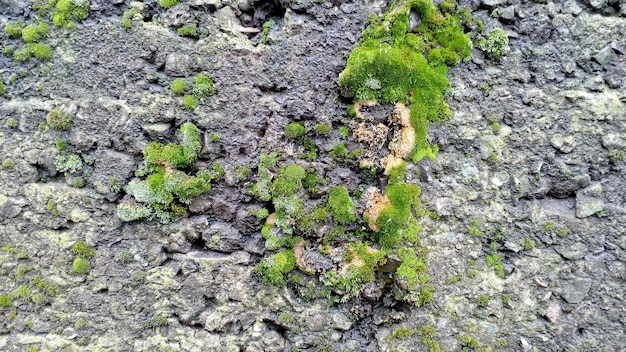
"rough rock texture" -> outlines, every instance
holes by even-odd
[[[164,11],[155,1],[133,2],[138,11],[128,31],[119,22],[130,1],[89,1],[89,17],[71,29],[51,29],[46,41],[53,49],[52,61],[20,63],[8,56],[0,56],[0,75],[6,90],[0,97],[0,146],[5,163],[0,169],[0,293],[13,297],[11,305],[0,304],[0,351],[24,351],[33,346],[42,351],[354,351],[427,350],[418,334],[392,338],[400,327],[414,332],[427,325],[435,328],[434,338],[444,351],[461,351],[471,336],[481,347],[496,351],[618,351],[624,349],[626,257],[626,36],[626,4],[613,0],[557,1],[461,0],[485,25],[485,31],[502,26],[510,38],[510,51],[498,62],[473,49],[472,58],[449,71],[452,89],[447,99],[453,118],[430,127],[429,138],[441,150],[435,159],[408,166],[408,181],[420,185],[422,205],[433,214],[422,219],[421,244],[429,247],[428,266],[435,301],[420,308],[394,302],[392,292],[381,292],[379,283],[370,284],[360,297],[348,302],[335,302],[319,283],[303,274],[303,283],[279,288],[263,285],[253,270],[265,251],[260,232],[262,224],[249,211],[266,206],[247,193],[257,168],[260,153],[278,151],[284,160],[296,160],[303,147],[282,137],[283,127],[298,120],[309,130],[318,123],[331,123],[334,129],[328,137],[317,136],[313,142],[326,153],[342,140],[337,128],[351,121],[338,95],[337,79],[370,14],[383,12],[386,2],[190,0]],[[187,217],[166,225],[150,222],[122,223],[114,211],[125,186],[142,160],[142,151],[150,141],[177,142],[176,126],[191,120],[206,134],[199,164],[221,163],[226,172],[207,195],[194,199]],[[173,78],[189,78],[203,72],[213,75],[217,91],[192,112],[183,109],[183,99],[169,92]],[[356,167],[337,166],[333,159],[324,155],[310,165],[332,185],[344,184],[350,191],[374,185],[374,177]],[[0,25],[36,18],[30,1],[0,0]],[[77,255],[70,249],[79,240],[96,249],[88,275],[72,273]],[[76,113],[71,128],[67,132],[46,127],[46,113],[62,106]],[[82,165],[76,172],[58,172],[57,156],[79,155]],[[302,259],[315,270],[325,270],[333,259],[305,251]],[[176,28],[194,22],[202,29],[200,39],[177,36]],[[494,252],[503,260],[502,277],[489,264]],[[1,45],[22,46],[2,32]],[[274,21],[264,41],[263,25],[270,17]],[[357,140],[349,138],[348,149],[357,149]],[[68,142],[66,149],[57,148],[60,140]]]

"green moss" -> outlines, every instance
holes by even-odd
[[[391,341],[394,339],[402,339],[407,338],[414,335],[417,332],[413,329],[412,329],[404,327],[401,327],[396,329],[389,335],[386,338],[387,341]]]
[[[500,256],[497,254],[496,249],[492,248],[490,254],[488,254],[485,258],[485,260],[486,264],[494,269],[498,277],[503,278],[504,278],[504,267]]]
[[[56,296],[62,292],[61,287],[45,280],[39,275],[36,275],[29,283],[36,289],[40,292],[45,294],[48,296],[52,297]]]
[[[74,260],[70,273],[73,275],[87,275],[89,274],[91,270],[91,266],[89,263],[89,261],[81,257],[79,257]]]
[[[213,77],[209,75],[200,74],[195,77],[193,91],[193,95],[197,98],[206,98],[211,95],[216,91],[214,86]]]
[[[178,95],[182,95],[187,91],[188,91],[190,87],[187,81],[183,79],[175,79],[171,84],[171,90],[173,94]]]
[[[52,22],[57,27],[61,27],[74,28],[74,21],[81,21],[88,17],[88,0],[58,0],[55,6],[52,16]]]
[[[282,287],[286,282],[286,275],[295,268],[295,256],[293,250],[289,249],[275,254],[262,260],[260,264],[257,265],[256,270],[257,274],[261,277],[264,283]]]
[[[194,111],[199,105],[199,99],[192,95],[185,95],[183,98],[183,104],[185,109],[190,111]]]
[[[534,241],[528,237],[525,237],[522,244],[525,250],[531,250],[535,248],[535,241]]]
[[[22,30],[24,26],[19,24],[15,25],[10,25],[12,24],[8,23],[5,26],[5,31],[10,38],[18,38],[22,36]]]
[[[131,29],[132,27],[132,21],[133,17],[139,13],[137,9],[133,7],[128,9],[123,13],[121,23],[123,27],[127,30]]]
[[[209,137],[211,142],[216,143],[220,141],[221,139],[220,135],[216,133],[211,133]]]
[[[13,300],[17,299],[21,299],[25,301],[29,299],[32,292],[31,288],[26,284],[25,284],[20,285],[20,286],[10,293],[9,292],[9,297]]]
[[[349,135],[349,131],[347,127],[345,126],[340,126],[338,130],[341,137],[343,138],[347,138]]]
[[[332,130],[332,125],[328,123],[319,123],[315,125],[314,129],[316,133],[317,134],[321,136],[329,136]]]
[[[82,170],[83,166],[82,159],[77,155],[73,154],[68,156],[64,155],[60,155],[56,157],[55,162],[55,166],[58,172],[67,172],[71,174],[76,173]]]
[[[159,0],[159,5],[163,8],[168,9],[179,4],[179,0]]]
[[[415,303],[416,306],[420,307],[424,305],[433,301],[434,301],[434,290],[435,290],[433,286],[427,286],[422,288],[419,294],[418,299]]]
[[[476,237],[479,237],[483,235],[482,231],[480,229],[480,222],[476,219],[472,219],[470,223],[469,233],[472,235]]]
[[[177,32],[179,36],[198,38],[197,25],[198,24],[194,23],[193,24],[189,24],[182,27],[178,28]]]
[[[343,225],[347,225],[352,223],[356,220],[354,204],[348,193],[347,189],[342,186],[333,186],[329,193],[327,205],[328,209],[336,223]]]
[[[44,294],[38,293],[36,293],[32,295],[31,300],[35,303],[39,305],[43,305],[47,303],[47,298]]]
[[[8,308],[13,306],[13,301],[9,295],[0,295],[0,308]]]
[[[139,175],[148,175],[145,180],[132,180],[126,187],[126,192],[132,196],[136,202],[123,202],[119,204],[117,209],[118,217],[124,221],[132,221],[155,216],[163,222],[167,222],[185,213],[185,209],[172,202],[176,200],[186,205],[194,198],[209,191],[211,187],[210,182],[216,175],[203,170],[198,171],[194,177],[180,170],[188,167],[195,161],[201,148],[200,134],[196,126],[190,122],[186,122],[179,127],[183,137],[182,144],[170,144],[166,145],[156,142],[149,144],[144,151],[144,164]]]
[[[484,295],[480,295],[477,299],[477,305],[480,307],[486,307],[489,301],[490,300],[488,296]]]
[[[298,122],[293,122],[286,125],[284,130],[284,134],[287,139],[301,139],[306,133],[306,131],[305,126]]]
[[[467,347],[471,348],[475,348],[479,347],[479,343],[476,339],[469,335],[461,335],[463,336],[458,336],[457,339],[461,345]]]
[[[385,191],[390,201],[391,205],[381,211],[376,223],[380,228],[380,232],[379,241],[385,241],[384,236],[397,236],[398,231],[406,227],[413,207],[420,207],[419,196],[421,192],[420,188],[416,185],[403,183],[393,184],[388,185]]]
[[[356,295],[364,288],[366,284],[374,280],[374,271],[387,260],[384,252],[372,248],[365,243],[359,242],[354,242],[349,245],[349,249],[345,258],[345,263],[352,263],[344,276],[340,276],[336,272],[332,271],[327,272],[326,279],[334,286],[341,290],[345,291],[347,296],[352,296]]]
[[[433,157],[433,152],[426,139],[429,122],[443,120],[450,116],[450,112],[443,98],[450,85],[446,79],[447,65],[454,65],[469,56],[471,44],[469,38],[463,32],[458,18],[450,13],[442,13],[428,0],[411,0],[401,4],[397,4],[380,20],[374,19],[363,33],[362,39],[349,58],[346,68],[340,75],[339,83],[342,88],[342,94],[357,101],[375,100],[382,104],[400,102],[410,102],[411,122],[416,131],[416,144],[411,157],[415,162],[426,156]],[[416,12],[421,18],[421,25],[416,28],[416,33],[408,33],[408,19],[410,10]]]
[[[45,44],[39,43],[28,43],[27,48],[33,57],[34,57],[41,61],[48,61],[50,60],[52,56],[52,52],[49,46]]]
[[[35,42],[39,41],[41,39],[41,35],[39,33],[37,29],[37,25],[31,24],[22,29],[22,39],[26,42],[28,43]]]
[[[66,111],[61,109],[53,109],[47,114],[46,121],[49,126],[55,129],[60,130],[67,130],[71,127],[74,116]]]
[[[166,317],[159,315],[153,317],[144,323],[144,327],[147,328],[153,328],[162,327],[168,325],[168,321]],[[166,0],[161,0],[161,2],[165,1]]]
[[[482,37],[478,39],[477,44],[478,48],[486,53],[490,56],[495,59],[499,59],[505,54],[508,49],[509,42],[508,37],[505,31],[499,28],[496,28],[492,30],[487,38]]]
[[[413,248],[405,247],[401,247],[398,251],[398,255],[402,261],[401,265],[396,270],[396,276],[401,280],[406,280],[409,291],[413,291],[416,290],[422,279],[421,278],[426,276],[426,264],[424,260],[416,255]]]
[[[16,164],[13,160],[9,159],[4,159],[2,162],[2,167],[9,170],[15,168]]]
[[[262,34],[262,42],[263,44],[267,44],[268,42],[268,36],[272,26],[274,25],[274,22],[271,18],[263,23]]]
[[[279,176],[272,182],[271,191],[273,196],[293,196],[298,189],[302,188],[302,181],[306,174],[305,169],[296,164],[290,164],[279,169]]]
[[[342,142],[338,144],[329,152],[331,156],[337,159],[344,159],[348,156],[348,151],[346,147],[344,142]]]
[[[88,260],[93,258],[96,254],[96,251],[86,243],[82,241],[78,241],[71,247],[71,251],[76,255],[80,257]]]

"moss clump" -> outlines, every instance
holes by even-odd
[[[396,276],[401,280],[406,280],[409,291],[415,291],[418,287],[419,284],[423,284],[428,280],[428,276],[426,273],[426,264],[424,259],[417,256],[413,248],[401,247],[398,251],[398,255],[402,261],[401,265],[396,270]]]
[[[46,119],[47,124],[54,129],[61,130],[67,130],[71,127],[74,116],[68,112],[62,109],[53,109],[47,114]]]
[[[13,160],[9,159],[4,159],[2,162],[2,167],[9,170],[15,168],[16,164]]]
[[[321,136],[329,136],[332,130],[332,125],[328,123],[319,123],[314,126],[315,133]]]
[[[296,164],[290,164],[280,169],[279,176],[273,181],[271,190],[273,196],[293,196],[298,189],[302,188],[302,181],[306,174],[305,170],[300,166]]]
[[[10,127],[14,127],[10,125],[13,125],[17,126],[17,124],[15,120],[16,119],[9,118],[11,119],[7,120],[7,126]],[[3,82],[0,78],[0,96],[4,94],[5,90],[5,87]],[[14,123],[9,123],[10,120],[15,121]]]
[[[268,44],[268,36],[272,26],[273,26],[275,22],[271,19],[269,19],[263,23],[262,36],[261,40],[263,44]]]
[[[286,282],[286,275],[294,269],[296,264],[294,251],[290,249],[275,254],[262,260],[261,263],[256,266],[256,272],[262,279],[264,283],[282,287]]]
[[[82,241],[78,241],[71,247],[71,251],[76,255],[80,257],[88,260],[93,258],[96,254],[96,251],[86,243]]]
[[[329,152],[331,156],[337,159],[344,159],[348,156],[348,151],[345,145],[345,142],[342,142],[338,144]]]
[[[485,257],[485,261],[487,265],[491,267],[495,270],[496,274],[499,278],[504,278],[504,266],[502,262],[501,258],[497,253],[497,245],[491,247],[491,250],[489,254]]]
[[[32,292],[30,288],[27,284],[23,284],[7,295],[13,300],[18,299],[27,300],[30,296]]]
[[[328,209],[336,223],[343,225],[347,225],[352,223],[356,220],[354,204],[348,193],[347,189],[342,186],[335,186],[330,189],[327,205]]]
[[[22,31],[24,27],[24,26],[23,22],[19,23],[15,24],[17,25],[12,25],[8,23],[5,26],[5,31],[10,38],[18,38],[22,36]]]
[[[88,17],[88,0],[57,0],[52,16],[52,22],[54,26],[72,28],[74,27],[74,20],[79,22]]]
[[[168,9],[179,4],[179,0],[159,0],[159,5],[163,8]]]
[[[182,79],[176,79],[172,81],[171,86],[171,90],[174,95],[182,95],[189,90],[190,87],[188,82],[186,80]]]
[[[486,53],[490,56],[495,59],[499,59],[505,54],[508,49],[509,42],[507,34],[501,28],[496,28],[492,30],[487,38],[481,37],[477,42],[477,47]]]
[[[391,333],[393,334],[388,335],[386,339],[387,341],[391,341],[394,339],[402,339],[407,338],[414,335],[417,332],[413,329],[412,329],[404,327],[401,327],[396,329]]]
[[[198,99],[202,98],[206,98],[215,93],[215,89],[213,79],[213,77],[209,75],[200,74],[195,77],[193,91],[193,95]]]
[[[170,144],[166,145],[156,142],[149,144],[144,151],[144,165],[136,174],[140,176],[147,176],[145,180],[136,179],[131,181],[126,187],[126,192],[133,197],[136,202],[123,202],[118,205],[117,212],[119,217],[125,221],[132,221],[140,219],[157,217],[163,222],[168,222],[184,213],[184,208],[174,202],[177,201],[186,205],[194,198],[210,190],[212,177],[209,172],[201,170],[197,172],[195,176],[191,176],[180,170],[190,167],[196,159],[201,147],[200,135],[196,125],[186,121],[180,128],[183,138],[182,144]]]
[[[36,275],[29,283],[36,289],[40,292],[45,294],[48,296],[52,297],[56,296],[62,292],[61,287],[55,284],[49,282],[43,279],[40,275]]]
[[[73,275],[87,275],[89,274],[91,270],[91,266],[87,260],[81,257],[79,257],[74,260],[70,273]]]
[[[199,106],[199,101],[195,96],[191,95],[185,95],[183,98],[183,104],[186,110],[193,111]]]
[[[382,209],[376,221],[376,225],[380,228],[378,235],[379,242],[385,247],[393,248],[399,241],[398,237],[401,235],[400,230],[404,229],[408,224],[412,208],[420,206],[419,195],[421,191],[417,185],[402,183],[398,184],[392,184],[388,185],[385,191],[390,203],[390,205]]]
[[[71,174],[77,173],[82,170],[83,166],[82,159],[77,155],[73,154],[68,156],[62,155],[57,156],[55,160],[55,166],[58,172],[67,172]]]
[[[188,37],[192,37],[194,38],[198,37],[197,26],[197,24],[193,23],[194,24],[189,24],[182,27],[178,28],[177,32],[179,36]]]
[[[33,24],[31,24],[22,29],[21,34],[23,41],[29,43],[35,42],[39,41],[42,37],[41,33],[38,31],[38,27]],[[47,25],[45,28],[46,28],[47,31]]]
[[[0,308],[8,308],[13,306],[13,302],[11,298],[7,295],[0,295]]]
[[[386,261],[386,252],[377,250],[362,242],[354,242],[349,245],[346,257],[342,266],[339,271],[328,271],[325,278],[331,285],[345,292],[346,297],[355,296],[363,289],[367,283],[372,282],[375,278],[374,273],[376,269]]]
[[[450,86],[446,77],[448,65],[456,65],[463,59],[469,56],[471,45],[469,38],[464,33],[457,17],[450,13],[442,13],[428,0],[410,0],[402,4],[398,4],[381,19],[375,18],[366,29],[360,42],[350,56],[345,70],[341,73],[339,81],[344,96],[351,97],[356,101],[373,100],[383,104],[410,101],[411,123],[416,133],[416,142],[411,158],[415,161],[433,154],[426,140],[428,125],[432,121],[440,121],[449,117],[450,113],[443,97]],[[408,33],[410,12],[416,12],[422,23],[415,29],[415,33]]]
[[[306,130],[304,126],[300,123],[298,122],[293,122],[286,125],[284,131],[285,137],[288,139],[298,139],[302,138],[306,134]]]
[[[50,47],[48,45],[40,43],[28,43],[27,48],[33,57],[34,57],[41,61],[48,61],[51,59],[52,55],[52,51]]]
[[[123,12],[121,23],[123,27],[127,30],[131,29],[132,27],[132,18],[140,12],[135,8],[133,7]]]

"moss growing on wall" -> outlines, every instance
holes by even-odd
[[[182,144],[171,144],[164,145],[158,142],[153,142],[144,149],[144,165],[136,174],[140,176],[147,176],[145,180],[139,179],[132,180],[126,187],[126,192],[133,197],[133,201],[123,202],[118,205],[118,216],[125,221],[132,221],[144,218],[157,218],[163,222],[169,222],[181,214],[181,206],[175,202],[187,204],[194,198],[210,190],[211,174],[204,170],[197,171],[194,177],[179,169],[188,169],[196,159],[201,147],[201,142],[199,132],[196,126],[189,122],[185,122],[180,128],[183,138]]]
[[[411,122],[416,132],[416,142],[412,155],[414,161],[433,154],[426,138],[429,122],[445,120],[451,114],[443,98],[449,86],[446,76],[448,66],[457,64],[469,55],[471,44],[468,36],[464,33],[458,18],[451,13],[443,13],[428,0],[411,0],[397,5],[383,17],[373,19],[364,32],[361,40],[350,56],[346,68],[341,74],[339,80],[343,95],[357,101],[376,101],[383,104],[399,102],[410,102]],[[412,11],[421,18],[421,24],[410,33],[408,17]]]

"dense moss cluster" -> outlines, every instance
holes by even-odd
[[[182,134],[182,144],[171,144],[164,145],[158,142],[152,142],[144,149],[144,164],[141,169],[136,172],[136,176],[147,176],[146,179],[133,179],[126,187],[126,191],[134,200],[118,204],[118,216],[125,221],[131,221],[146,218],[157,218],[163,222],[168,222],[185,213],[185,208],[180,204],[187,204],[194,198],[210,190],[212,174],[205,170],[198,170],[193,177],[182,170],[188,169],[196,159],[201,147],[201,142],[199,132],[196,126],[190,122],[186,122],[179,127]]]
[[[442,12],[428,0],[409,0],[403,4],[398,4],[382,18],[374,16],[364,32],[361,40],[349,58],[345,70],[341,73],[339,81],[344,96],[352,98],[356,101],[375,101],[382,104],[399,102],[410,103],[411,121],[416,133],[416,142],[411,158],[415,161],[434,154],[426,139],[429,122],[440,121],[449,117],[450,112],[443,98],[450,86],[446,76],[449,65],[455,65],[470,55],[471,41],[463,31],[459,18],[452,13]],[[421,18],[421,24],[415,28],[409,28],[409,16],[411,12],[415,13]]]

